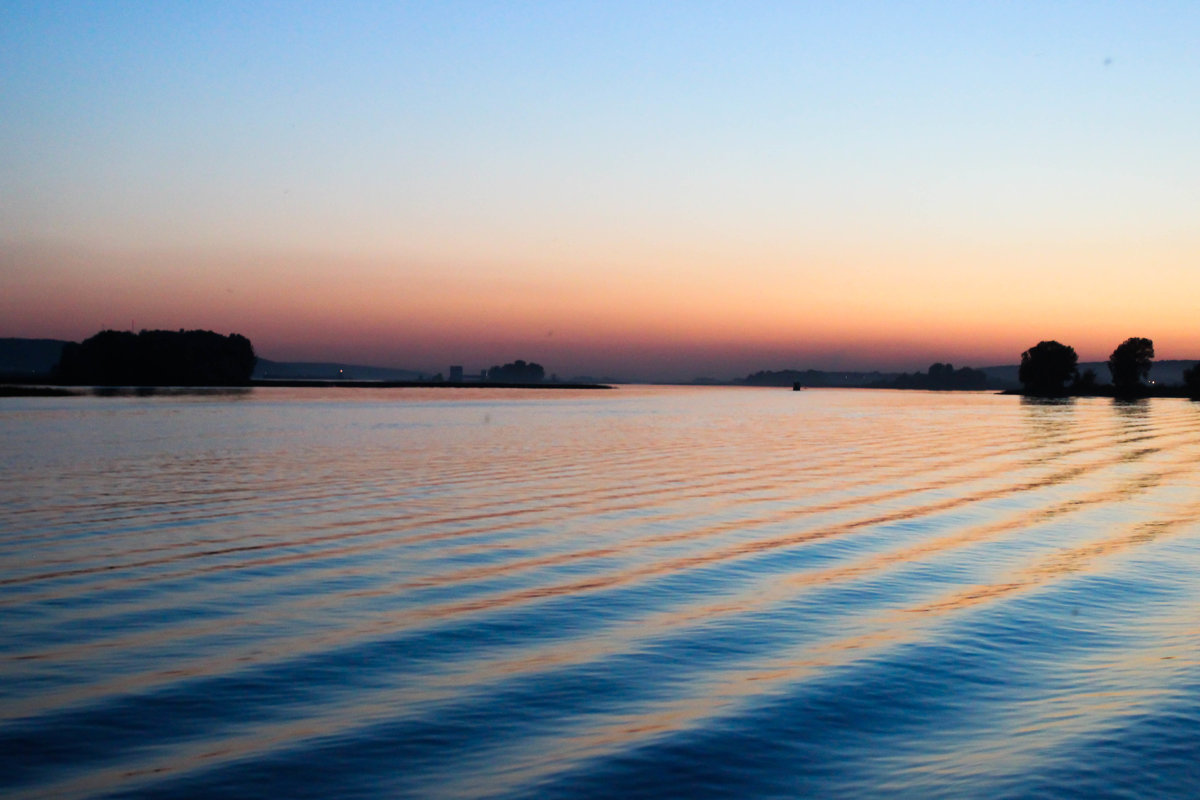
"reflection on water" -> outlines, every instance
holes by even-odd
[[[1183,796],[1200,785],[1193,755],[1200,744],[1200,579],[1200,407],[1183,401],[1029,401],[982,394],[629,388],[613,392],[263,390],[224,394],[5,399],[0,406],[0,487],[0,788],[10,797],[406,796]]]
[[[209,397],[244,398],[250,396],[253,390],[248,387],[164,387],[147,386],[126,387],[100,386],[91,388],[90,393],[98,397],[120,397],[124,396],[151,397],[157,396],[166,397],[185,397],[190,396]]]

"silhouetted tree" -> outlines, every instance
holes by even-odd
[[[1148,338],[1131,337],[1117,347],[1110,356],[1107,364],[1112,377],[1114,387],[1118,393],[1133,393],[1139,390],[1143,381],[1147,378],[1153,362],[1154,354],[1153,342]]]
[[[544,379],[545,373],[544,368],[539,364],[518,359],[502,366],[493,366],[487,370],[487,380],[491,382],[514,383],[539,383]]]
[[[1183,375],[1184,385],[1190,399],[1200,400],[1200,362],[1191,367],[1183,370]]]
[[[1078,358],[1074,348],[1051,340],[1041,342],[1022,353],[1018,376],[1027,394],[1043,396],[1058,396],[1064,394],[1064,387],[1076,377]]]
[[[71,343],[64,347],[56,372],[60,380],[66,383],[115,386],[235,386],[248,384],[257,359],[249,339],[237,334],[225,336],[209,331],[142,331],[138,333],[105,330],[79,344]]]

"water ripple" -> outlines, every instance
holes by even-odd
[[[0,467],[0,788],[10,797],[365,796],[777,796],[783,794],[898,794],[927,797],[1139,794],[1129,770],[1153,772],[1145,785],[1168,794],[1198,782],[1185,752],[1199,744],[1200,633],[1191,612],[1200,596],[1200,409],[1184,401],[1034,403],[982,394],[627,388],[615,393],[484,393],[466,400],[454,392],[261,390],[236,401],[214,397],[19,399],[0,406],[0,432],[22,455]]]

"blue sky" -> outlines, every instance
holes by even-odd
[[[8,2],[0,12],[0,224],[4,335],[80,336],[135,317],[155,326],[237,327],[278,356],[353,357],[410,366],[528,356],[546,330],[560,331],[550,351],[568,371],[644,362],[647,373],[869,364],[951,357],[985,362],[1053,334],[1099,350],[1141,330],[1200,356],[1200,334],[1188,337],[1200,204],[1200,164],[1193,141],[1200,126],[1200,7],[1189,3],[574,3],[180,4]],[[229,291],[258,297],[232,307],[204,285],[216,276]],[[1030,307],[1017,288],[1029,281],[1049,281],[1047,297]],[[996,323],[980,329],[946,307],[968,307]],[[1132,270],[1160,287],[1122,288]],[[192,303],[160,303],[176,287]]]

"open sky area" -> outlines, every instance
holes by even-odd
[[[261,356],[278,360],[332,360],[430,370],[461,363],[470,371],[521,357],[553,372],[649,379],[730,378],[761,369],[922,369],[935,360],[975,366],[1009,363],[1042,338],[1072,344],[1084,360],[1100,360],[1129,335],[1153,338],[1159,358],[1200,358],[1200,4],[1193,2],[830,2],[260,3],[6,2],[0,5],[0,336],[83,339],[103,328],[203,328],[249,336]]]

